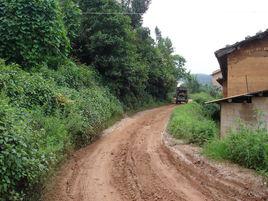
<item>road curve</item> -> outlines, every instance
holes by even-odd
[[[200,168],[200,161],[195,161],[192,157],[171,150],[163,141],[163,134],[165,131],[167,123],[174,106],[165,106],[162,107],[138,113],[132,117],[128,117],[106,131],[98,141],[74,154],[72,158],[65,164],[56,180],[52,190],[46,193],[44,200],[49,201],[150,201],[159,200],[163,201],[203,201],[207,200],[224,201],[240,200],[247,201],[268,200],[267,191],[251,183],[247,184],[220,176],[213,167],[208,166]]]

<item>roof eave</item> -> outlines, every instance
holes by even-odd
[[[245,102],[250,102],[252,97],[268,97],[268,88],[267,90],[263,90],[247,93],[242,94],[228,97],[211,101],[206,102],[206,104],[217,103],[227,102],[232,103],[241,103],[247,101]]]
[[[268,28],[266,31],[259,33],[258,32],[255,36],[249,37],[242,41],[238,42],[234,44],[218,50],[215,53],[215,55],[219,63],[220,67],[222,71],[223,78],[226,80],[227,78],[227,59],[229,54],[230,54],[242,46],[253,41],[260,40],[261,40],[268,37]]]

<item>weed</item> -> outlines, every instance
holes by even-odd
[[[175,109],[172,115],[168,128],[170,133],[177,138],[181,138],[185,139],[190,143],[194,143],[200,145],[202,145],[209,140],[214,137],[217,133],[218,132],[216,124],[211,120],[209,118],[205,117],[204,112],[201,105],[195,102],[184,105],[183,105]]]

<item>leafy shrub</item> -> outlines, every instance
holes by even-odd
[[[67,61],[56,71],[42,67],[39,72],[36,70],[30,73],[23,70],[18,65],[6,65],[0,59],[0,169],[0,197],[6,200],[28,200],[27,196],[32,188],[39,187],[43,179],[43,175],[53,168],[73,147],[81,147],[91,142],[99,135],[100,131],[108,125],[110,121],[122,115],[123,111],[121,103],[110,93],[109,89],[102,86],[93,70],[79,66]]]
[[[123,111],[122,107],[117,99],[110,93],[108,89],[96,87],[94,88],[81,90],[76,99],[73,107],[71,112],[68,116],[68,120],[70,120],[67,125],[74,125],[71,120],[73,119],[72,115],[76,110],[76,115],[80,115],[78,117],[79,119],[83,118],[83,124],[78,128],[70,127],[72,135],[77,146],[82,146],[87,144],[92,141],[97,137],[101,130],[108,126],[107,124],[111,118],[114,118],[122,115]]]
[[[42,173],[47,170],[47,165],[44,156],[39,153],[37,139],[38,133],[32,130],[29,123],[30,121],[29,115],[26,110],[21,110],[18,108],[10,106],[8,98],[2,95],[0,97],[0,169],[1,167],[0,176],[0,200],[21,200],[21,197],[25,194],[24,190],[27,188],[32,188]]]
[[[214,97],[205,92],[199,92],[201,93],[192,94],[190,97],[196,102],[202,106],[203,112],[207,117],[211,118],[216,121],[219,121],[220,119],[220,106],[218,104],[214,103],[206,104],[206,102],[210,101],[216,98]]]
[[[43,77],[49,80],[52,79],[57,83],[57,85],[74,89],[79,90],[85,88],[89,88],[94,86],[100,84],[100,77],[94,69],[87,66],[81,65],[77,65],[73,62],[69,60],[66,60],[59,66],[57,70],[50,69],[45,66],[40,67],[36,72],[37,72],[41,73]]]
[[[223,139],[215,139],[210,142],[205,146],[204,153],[208,156],[215,159],[228,160],[232,161],[245,167],[254,169],[268,171],[268,132],[262,129],[262,130],[244,127],[242,127],[236,131],[232,131]]]
[[[0,57],[5,59],[9,62],[15,62],[26,68],[42,63],[48,63],[52,65],[58,65],[60,58],[67,56],[69,49],[69,41],[67,37],[60,10],[57,0],[18,0],[14,1],[8,0],[0,0]]]
[[[33,110],[33,115],[32,128],[40,133],[40,134],[39,149],[43,154],[50,155],[50,159],[57,160],[57,157],[61,158],[65,151],[67,152],[70,149],[71,145],[71,139],[64,119],[59,114],[51,116],[48,116],[42,113],[42,110],[35,110],[34,112]]]
[[[5,63],[0,59],[0,182],[0,200],[27,200],[35,187],[42,182],[43,176],[55,166],[73,146],[79,147],[93,141],[108,124],[123,113],[122,105],[118,99],[124,103],[125,108],[134,108],[155,103],[155,98],[165,101],[176,84],[176,80],[186,72],[183,68],[185,60],[174,53],[170,39],[160,37],[157,46],[147,31],[147,36],[138,38],[138,32],[132,29],[130,17],[123,15],[88,15],[88,12],[123,12],[122,6],[113,0],[84,0],[80,1],[64,0],[0,0],[0,57],[6,59]],[[100,73],[101,77],[89,66],[79,66],[67,59],[70,48],[69,36],[72,43],[73,51],[82,62],[92,65]],[[83,13],[80,27],[80,10],[76,2],[80,3]],[[201,125],[199,130],[204,129]],[[12,64],[14,62],[21,66]]]
[[[43,77],[48,79],[52,78],[58,85],[55,91],[57,103],[63,107],[62,114],[66,121],[66,126],[74,141],[76,146],[80,147],[87,144],[96,138],[101,130],[105,128],[110,120],[122,115],[123,111],[121,104],[107,88],[102,87],[98,74],[92,69],[82,66],[78,66],[72,62],[67,61],[56,71],[43,67],[40,71]]]
[[[49,113],[53,112],[56,106],[55,93],[54,89],[55,89],[54,83],[50,81],[46,80],[38,74],[30,74],[26,72],[21,69],[16,65],[9,66],[5,66],[2,61],[2,65],[0,62],[0,90],[4,91],[9,98],[13,105],[16,106],[30,109],[35,106],[39,106],[43,107],[46,112]]]
[[[213,100],[213,97],[208,94],[209,93],[204,92],[200,92],[200,93],[191,94],[190,97],[192,99],[199,104],[203,105],[204,103],[208,101]]]
[[[175,136],[177,138],[181,138],[185,139],[190,143],[194,143],[199,145],[203,145],[206,142],[214,137],[217,133],[217,127],[215,123],[211,120],[204,116],[203,111],[201,105],[198,104],[194,102],[186,105],[183,105],[175,109],[170,120],[168,128],[171,134]]]
[[[71,42],[72,43],[75,41],[79,34],[81,21],[82,14],[78,4],[76,3],[72,0],[61,0],[61,4],[63,15],[63,19],[65,26],[67,30],[67,35]]]

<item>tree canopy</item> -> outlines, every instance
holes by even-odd
[[[105,82],[124,103],[135,102],[146,94],[157,98],[166,99],[168,95],[175,87],[177,79],[185,74],[184,65],[185,61],[180,55],[174,55],[173,45],[169,38],[162,38],[161,33],[158,37],[157,43],[151,38],[149,29],[143,27],[139,24],[136,24],[134,29],[132,26],[133,20],[127,15],[122,15],[122,6],[114,0],[94,0],[90,1],[84,0],[80,0],[80,6],[82,13],[81,31],[78,37],[78,42],[75,50],[76,54],[80,61],[88,64],[94,66],[105,79]],[[126,1],[121,3],[128,8],[137,1]]]
[[[135,28],[140,27],[142,24],[142,16],[148,9],[151,2],[151,0],[121,0],[121,4],[122,4],[124,9],[128,12],[131,19],[132,25]]]
[[[59,2],[56,0],[32,0],[34,1],[22,0],[13,1],[7,0],[0,0],[0,56],[8,62],[15,62],[26,68],[32,67],[42,63],[52,63],[57,62],[68,55],[70,45],[66,33],[66,29],[63,22],[61,10],[59,6]]]

